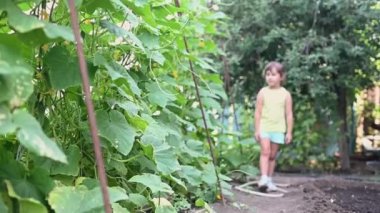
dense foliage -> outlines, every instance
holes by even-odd
[[[206,141],[204,128],[187,60],[192,60],[199,81],[201,98],[206,111],[206,119],[211,133],[213,143],[223,142],[228,135],[217,118],[222,111],[221,100],[227,99],[220,76],[213,64],[220,51],[212,38],[218,34],[216,25],[225,18],[224,13],[217,11],[217,7],[204,1],[183,0],[179,9],[172,2],[163,0],[139,1],[123,0],[76,0],[80,18],[80,27],[91,79],[91,87],[106,168],[112,205],[114,212],[141,211],[174,212],[187,209],[194,205],[202,207],[220,197],[217,181]],[[0,211],[41,212],[102,212],[102,205],[88,123],[87,114],[82,93],[78,63],[66,0],[1,0],[0,5],[0,91],[0,182],[1,186]],[[230,178],[221,174],[223,193],[229,195],[229,186],[225,181]],[[182,35],[187,35],[190,52],[186,52]],[[254,168],[245,166],[246,170],[255,172]]]

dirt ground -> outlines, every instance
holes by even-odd
[[[257,213],[327,213],[333,212],[352,213],[380,213],[380,185],[378,177],[371,177],[371,180],[367,178],[351,176],[310,176],[288,175],[282,174],[274,177],[274,182],[290,184],[284,197],[278,198],[273,198],[261,197],[234,190],[235,196],[227,202],[225,207],[221,203],[217,203],[212,206],[215,212],[220,213],[254,212]]]

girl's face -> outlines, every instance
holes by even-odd
[[[283,78],[277,70],[273,69],[271,70],[267,70],[266,73],[265,78],[267,83],[269,87],[274,87],[274,88],[282,86],[281,85],[281,81],[282,83]]]

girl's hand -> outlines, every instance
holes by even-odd
[[[260,132],[255,132],[255,139],[257,143],[260,143],[260,138],[261,140],[260,136]]]
[[[286,144],[290,144],[292,141],[292,134],[291,133],[287,133],[285,138],[285,142]]]

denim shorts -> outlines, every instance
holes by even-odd
[[[261,138],[265,138],[270,139],[271,142],[279,144],[284,144],[285,142],[285,134],[281,132],[261,132],[260,135]]]

